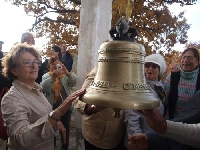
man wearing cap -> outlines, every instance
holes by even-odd
[[[0,60],[3,56],[2,48],[2,44],[4,44],[4,42],[2,41],[0,41]]]

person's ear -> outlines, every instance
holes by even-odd
[[[13,68],[12,70],[11,68],[11,73],[15,76],[17,76],[17,72],[15,68]]]

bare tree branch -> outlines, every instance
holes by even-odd
[[[190,0],[189,2],[185,2],[185,0],[163,0],[163,2],[165,2],[169,4],[176,3],[180,3],[181,6],[187,5],[191,5],[196,4],[197,0]],[[153,2],[150,0],[144,0],[147,2]]]
[[[74,25],[77,23],[75,21],[69,20],[54,20],[47,17],[46,17],[42,19],[38,19],[37,16],[34,24],[33,24],[31,29],[29,29],[29,31],[33,31],[34,27],[41,22],[46,21],[58,23],[62,23],[67,24]]]
[[[75,3],[73,4],[81,5],[81,0],[69,0],[69,1]]]
[[[60,9],[58,9],[54,7],[52,7],[46,3],[46,1],[42,2],[36,2],[39,4],[43,4],[48,8],[55,10],[56,11],[52,11],[50,12],[64,13],[75,13],[79,11],[74,10]]]
[[[63,13],[75,13],[79,11],[73,10],[56,10],[54,11],[48,11],[50,12]]]
[[[188,2],[183,1],[185,0],[162,0],[165,2],[170,4],[175,3],[180,3],[181,6],[186,5],[191,5],[196,4],[196,1],[198,0],[191,0]]]

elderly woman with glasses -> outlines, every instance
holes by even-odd
[[[200,89],[200,84],[199,63],[199,54],[197,49],[195,48],[187,48],[182,54],[180,60],[180,71],[175,72],[171,72],[166,78],[165,82],[164,83],[164,87],[166,95],[166,99],[168,104],[167,112],[165,116],[165,118],[170,120],[173,119],[179,115],[182,110],[186,107],[188,103],[192,98],[196,91]],[[180,143],[175,146],[175,150],[177,147],[184,149],[194,149],[190,147]],[[189,113],[186,115],[190,115]]]
[[[172,119],[178,115],[181,110],[185,107],[192,97],[196,91],[200,89],[200,84],[199,65],[199,54],[197,49],[195,48],[187,48],[182,54],[181,58],[180,59],[180,71],[176,72],[172,72],[167,76],[165,81],[164,83],[164,87],[166,95],[166,99],[168,103],[168,110],[166,115],[166,119]]]
[[[13,80],[13,85],[3,98],[1,104],[1,108],[3,119],[7,127],[8,138],[8,149],[13,150],[31,149],[32,150],[54,150],[54,137],[58,135],[58,131],[62,126],[60,119],[68,110],[71,106],[72,103],[78,96],[83,94],[86,90],[79,90],[68,96],[63,102],[60,106],[53,111],[52,107],[45,97],[42,92],[42,87],[35,82],[38,75],[38,69],[41,63],[39,54],[37,50],[33,47],[29,45],[25,44],[16,44],[2,60],[3,71],[3,75],[8,78]]]
[[[160,106],[157,108],[162,115],[164,114],[164,107],[166,104],[165,99],[164,86],[161,80],[160,79],[162,74],[165,72],[166,68],[166,63],[162,55],[158,54],[151,54],[145,58],[144,67],[144,74],[145,72],[146,81],[149,86],[151,91],[157,99],[161,100],[160,101]],[[148,125],[145,120],[144,116],[142,114],[135,110],[125,110],[124,113],[125,120],[124,121],[126,125],[127,137],[126,135],[124,144],[128,150],[129,149],[131,149],[128,146],[128,137],[138,134],[142,133],[146,133],[153,130],[148,126]]]

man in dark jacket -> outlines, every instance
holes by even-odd
[[[61,47],[61,51],[62,55],[61,59],[65,66],[68,70],[70,73],[71,69],[72,71],[73,59],[69,52],[67,51],[66,44],[62,44]]]

